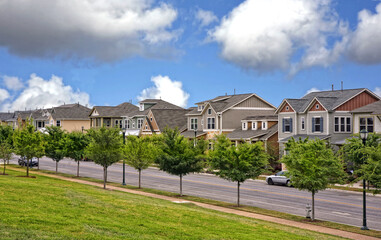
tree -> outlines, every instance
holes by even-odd
[[[27,161],[27,165],[26,176],[29,177],[29,162],[32,158],[37,156],[44,151],[43,139],[40,133],[35,131],[34,127],[32,124],[32,120],[26,121],[26,123],[23,127],[18,129],[14,132],[13,139],[14,147],[16,154],[26,157]]]
[[[5,170],[6,172],[6,166],[7,160],[9,164],[9,161],[12,157],[12,149],[9,143],[5,141],[0,143],[0,158],[3,159],[4,162],[3,175],[6,175]]]
[[[154,161],[156,156],[156,149],[154,145],[151,141],[151,137],[139,138],[135,136],[128,136],[126,144],[124,147],[124,157],[129,165],[135,168],[139,173],[139,188],[141,188],[141,171],[148,168]]]
[[[6,154],[2,156],[6,157],[8,156],[10,157],[6,159],[8,165],[10,160],[12,156],[13,140],[13,130],[11,126],[5,125],[0,125],[0,144],[4,145],[2,146],[3,154]],[[3,157],[0,158],[4,159]],[[5,166],[4,167],[5,169]]]
[[[56,174],[58,171],[58,164],[66,155],[66,150],[67,134],[60,127],[54,126],[50,126],[52,127],[46,127],[47,133],[49,134],[45,134],[45,152],[46,156],[50,158],[54,161],[56,162]]]
[[[202,165],[200,155],[200,153],[197,149],[197,145],[195,148],[192,142],[182,136],[177,129],[172,129],[166,128],[163,132],[162,136],[163,140],[161,147],[161,151],[156,160],[159,165],[160,170],[164,171],[170,174],[175,175],[180,177],[180,196],[182,196],[182,180],[183,176],[193,172],[198,172],[202,169]]]
[[[84,159],[83,158],[85,154],[85,150],[89,143],[89,139],[87,135],[79,131],[75,131],[68,134],[67,133],[66,144],[66,156],[72,159],[77,162],[77,177],[79,177],[79,171],[80,161]]]
[[[368,149],[369,153],[369,157],[366,162],[366,163],[362,165],[360,170],[362,174],[364,179],[369,181],[376,189],[375,193],[380,191],[381,189],[381,143],[379,143],[378,146],[374,147],[369,147]]]
[[[268,161],[269,155],[266,153],[262,142],[257,142],[253,144],[245,142],[236,146],[231,144],[231,141],[224,135],[219,135],[215,141],[214,148],[210,153],[209,163],[211,168],[216,175],[222,178],[233,182],[237,182],[237,206],[240,207],[240,185],[250,178],[256,178],[264,171]]]
[[[291,182],[294,187],[300,190],[306,190],[312,193],[312,222],[315,218],[315,207],[314,198],[316,193],[321,190],[325,190],[331,184],[339,183],[345,176],[344,168],[342,163],[325,141],[319,139],[311,140],[308,139],[296,141],[292,138],[286,144],[286,148],[287,154],[283,156],[282,161],[285,164],[288,171],[286,174],[290,179]]]
[[[107,175],[107,169],[108,167],[122,159],[122,138],[119,133],[120,130],[116,128],[110,128],[103,127],[96,129],[90,129],[88,132],[90,139],[90,144],[86,147],[85,151],[85,155],[91,159],[97,164],[101,165],[103,167],[104,177],[104,189],[106,189]]]

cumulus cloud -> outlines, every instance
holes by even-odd
[[[10,96],[7,90],[3,89],[0,88],[0,103],[9,98]]]
[[[381,87],[376,87],[374,91],[373,92],[379,96],[381,97]]]
[[[182,107],[186,107],[190,95],[182,89],[182,83],[179,81],[173,81],[167,76],[163,76],[159,75],[151,78],[151,80],[154,84],[154,86],[143,90],[138,97],[137,97],[139,101],[146,99],[161,99],[171,103]]]
[[[24,85],[21,80],[17,77],[7,76],[3,76],[3,80],[5,85],[7,89],[11,90],[15,90],[16,91],[21,89],[25,86]]]
[[[329,0],[246,0],[224,17],[219,26],[209,32],[209,40],[219,43],[221,47],[221,57],[246,69],[252,69],[260,72],[289,69],[292,74],[304,68],[314,66],[327,66],[338,59],[345,46],[347,28],[346,24],[341,23],[333,9]],[[329,37],[335,40],[333,47],[329,48],[328,43]]]
[[[363,10],[359,12],[358,17],[359,22],[356,29],[353,33],[350,41],[349,46],[348,52],[351,59],[359,63],[364,64],[374,64],[381,63],[381,3],[377,5],[375,14],[373,14],[368,10]]]
[[[38,0],[31,1],[15,0],[1,0],[0,5],[0,45],[7,47],[10,52],[21,56],[44,57],[56,56],[66,58],[75,58],[94,59],[100,61],[112,61],[134,55],[149,56],[157,57],[162,54],[167,55],[172,53],[169,47],[162,46],[176,39],[181,32],[177,30],[172,30],[172,23],[177,19],[177,11],[169,5],[164,3],[153,5],[152,0],[58,0],[54,1]]]
[[[45,80],[35,74],[32,74],[27,82],[27,86],[21,92],[14,100],[10,99],[5,100],[2,109],[3,111],[12,110],[19,110],[41,108],[49,108],[53,106],[57,106],[66,103],[76,103],[78,102],[83,105],[89,104],[89,96],[87,93],[81,92],[78,90],[74,91],[71,86],[64,84],[62,78],[53,75],[49,80]]]
[[[204,27],[209,25],[214,22],[217,22],[218,20],[218,19],[214,14],[213,12],[204,10],[202,9],[200,9],[196,12],[195,17],[198,22],[199,22],[201,27]]]

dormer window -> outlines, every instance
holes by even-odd
[[[267,122],[265,121],[263,121],[262,124],[261,128],[262,126],[262,130],[266,130],[267,128]]]
[[[141,111],[144,111],[144,104],[142,102],[139,107],[140,112]]]
[[[246,122],[242,122],[242,130],[247,130],[247,123]]]
[[[252,130],[257,130],[257,122],[253,121],[252,124]]]
[[[208,115],[211,115],[212,111],[210,107],[208,110]]]

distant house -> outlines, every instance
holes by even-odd
[[[90,121],[90,127],[95,128],[104,126],[107,127],[114,127],[123,128],[123,116],[127,115],[132,112],[136,112],[138,109],[138,107],[128,102],[123,103],[116,106],[94,106],[89,115]]]
[[[91,109],[81,105],[78,103],[73,104],[69,104],[63,105],[50,109],[49,123],[50,125],[59,126],[64,130],[69,132],[76,131],[80,131],[90,129],[90,120],[89,116]],[[43,112],[42,111],[42,115],[48,115],[49,111]]]
[[[180,107],[160,99],[146,99],[139,102],[139,107],[137,110],[133,111],[127,113],[122,116],[123,120],[123,126],[126,130],[126,135],[143,135],[155,133],[160,133],[164,128],[159,129],[162,125],[163,114],[157,113],[159,110],[165,112],[165,114],[169,114],[168,117],[170,117],[171,111],[164,111],[165,110],[185,110]],[[157,114],[159,122],[153,122],[153,114]],[[171,123],[172,119],[167,119],[166,117],[165,121],[170,121],[166,124],[171,127],[175,126]]]
[[[9,120],[13,118],[14,113],[8,112],[0,112],[0,125],[10,125],[8,124]]]
[[[353,132],[354,134],[359,133],[362,129],[366,129],[368,132],[381,134],[381,101],[377,101],[377,102],[372,103],[363,107],[358,108],[352,111],[351,112],[353,116]]]
[[[351,111],[375,102],[379,101],[381,98],[366,88],[354,89],[327,91],[312,92],[299,99],[284,99],[276,111],[278,115],[278,136],[282,155],[285,144],[290,138],[301,139],[309,138],[312,139],[316,138],[329,140],[334,145],[342,145],[346,138],[350,137],[353,131],[353,120]]]
[[[274,114],[275,108],[274,106],[257,95],[253,93],[247,94],[227,95],[196,103],[197,107],[196,108],[192,108],[190,112],[186,114],[187,118],[187,126],[188,130],[182,133],[185,137],[194,138],[195,134],[197,138],[211,139],[216,135],[224,133],[225,134],[231,133],[241,126],[241,120],[242,120],[250,116],[254,117]]]

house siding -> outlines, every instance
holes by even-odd
[[[295,132],[297,128],[296,129],[297,123],[298,122],[295,118],[295,114],[293,113],[282,113],[278,115],[278,136],[280,140],[294,135],[296,134]],[[292,120],[293,127],[292,132],[283,132],[283,118],[291,118]]]
[[[375,102],[379,100],[380,99],[378,99],[367,92],[362,92],[362,93],[353,98],[340,106],[336,109],[334,110],[339,111],[351,111],[355,109],[369,104]]]
[[[285,103],[283,107],[280,112],[294,112],[294,111],[288,103]],[[288,106],[288,111],[287,109]]]
[[[239,108],[273,108],[273,107],[265,102],[262,101],[262,100],[255,96],[251,96],[251,97],[242,102],[235,106],[236,109],[236,107]]]
[[[246,110],[230,109],[222,114],[222,128],[225,129],[235,129],[241,126],[241,120],[245,118],[250,116],[263,115],[269,115],[274,113],[275,109],[273,110],[258,110],[260,109],[254,110]]]
[[[313,104],[312,105],[309,110],[310,112],[313,111],[326,111],[326,110],[319,102],[315,100]]]

